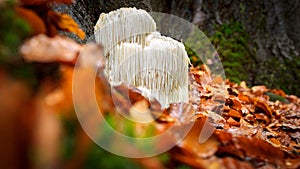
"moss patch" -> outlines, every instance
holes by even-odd
[[[250,84],[251,82],[251,77],[248,72],[251,72],[255,62],[249,51],[249,46],[250,37],[244,29],[241,23],[237,22],[232,22],[216,26],[216,30],[214,34],[210,38],[210,39],[216,48],[219,54],[224,67],[225,73],[227,78],[234,82],[238,83],[243,80]]]

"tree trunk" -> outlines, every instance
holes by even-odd
[[[170,13],[186,19],[199,26],[206,33],[208,37],[213,36],[218,30],[218,25],[231,24],[235,22],[241,23],[244,32],[249,35],[249,40],[245,46],[250,59],[240,64],[247,73],[247,78],[243,79],[251,85],[264,84],[271,88],[281,88],[290,93],[300,95],[300,89],[297,84],[300,77],[300,62],[298,57],[300,50],[300,4],[299,0],[292,1],[276,0],[257,0],[251,1],[241,0],[217,0],[213,1],[209,0],[121,0],[117,1],[109,0],[77,0],[77,2],[70,6],[56,6],[56,10],[68,13],[73,16],[87,34],[92,40],[93,31],[93,27],[97,21],[99,16],[103,12],[108,12],[123,7],[136,7],[149,11]],[[227,58],[222,58],[222,52],[218,52],[225,63]],[[236,72],[240,71],[233,68],[228,68]],[[69,36],[74,37],[73,35],[68,34]],[[240,44],[237,40],[236,44]]]

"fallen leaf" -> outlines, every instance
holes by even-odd
[[[254,105],[259,108],[262,109],[264,114],[266,114],[270,119],[272,116],[272,112],[273,112],[271,108],[267,105],[267,103],[255,98],[254,101]]]
[[[282,90],[278,89],[274,89],[269,92],[271,92],[275,94],[279,95],[283,97],[286,97],[286,93]]]
[[[241,110],[242,106],[242,104],[240,103],[241,102],[234,98],[230,98],[226,100],[226,105],[228,105],[233,109],[237,110],[237,111]]]
[[[15,10],[19,17],[20,17],[26,21],[30,26],[31,27],[31,31],[32,35],[42,34],[46,34],[47,30],[44,21],[33,11],[32,10],[21,7],[16,7]]]
[[[275,138],[269,138],[268,141],[269,139],[269,143],[270,143],[275,147],[280,147],[280,141]]]
[[[231,117],[228,119],[227,118],[227,123],[231,126],[240,126],[240,123],[235,120]]]
[[[75,2],[75,0],[20,0],[21,4],[24,5],[31,5],[36,6],[46,4],[55,2],[55,3],[70,4]]]
[[[242,116],[242,114],[240,112],[233,109],[230,109],[230,111],[224,115],[231,117],[236,118],[241,118]]]
[[[86,38],[85,37],[85,33],[79,28],[78,24],[74,21],[72,17],[67,14],[59,13],[49,10],[47,16],[49,17],[53,24],[54,24],[61,30],[71,32],[75,34],[82,39]]]
[[[74,63],[76,58],[78,55],[82,47],[74,41],[66,37],[56,36],[54,38],[50,38],[45,35],[41,34],[40,34],[28,40],[21,46],[20,51],[20,52],[23,56],[25,60],[32,62],[57,62],[57,61],[70,63]]]
[[[244,161],[235,159],[235,158],[230,157],[226,157],[221,161],[224,163],[222,163],[225,168],[232,169],[254,169],[254,167],[250,164]]]
[[[238,94],[238,99],[244,103],[248,103],[247,104],[251,102],[251,98],[248,96],[241,93]]]
[[[255,119],[258,120],[262,121],[266,124],[269,124],[270,120],[269,119],[265,114],[261,113],[255,113],[254,116],[255,114]]]
[[[266,86],[262,85],[260,86],[253,86],[251,89],[256,96],[259,96],[268,91],[268,88]]]
[[[197,156],[203,158],[207,158],[213,155],[218,149],[218,143],[215,137],[210,137],[206,142],[202,143],[199,142],[199,136],[206,118],[201,118],[201,120],[197,120],[185,138],[178,146],[182,148],[185,151],[189,153],[191,153],[195,156]]]

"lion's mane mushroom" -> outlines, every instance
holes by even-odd
[[[111,85],[116,86],[125,83],[139,88],[144,96],[150,99],[155,99],[161,104],[162,108],[167,108],[171,103],[188,102],[188,68],[189,60],[183,44],[169,37],[162,36],[159,32],[156,32],[156,24],[152,17],[144,10],[133,8],[122,8],[107,14],[101,14],[99,19],[95,27],[95,38],[97,43],[102,43],[105,49],[105,54],[107,61],[105,73]]]

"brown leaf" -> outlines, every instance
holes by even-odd
[[[67,14],[59,13],[49,10],[47,15],[51,20],[57,27],[59,29],[65,31],[71,32],[75,34],[82,39],[86,38],[85,37],[85,33],[79,28],[78,24],[74,21],[72,17]]]
[[[254,86],[251,88],[253,92],[256,96],[259,96],[268,91],[267,87],[263,85],[259,86]]]
[[[241,110],[242,106],[242,105],[239,100],[238,100],[233,97],[231,97],[231,98],[226,100],[226,104],[227,104],[233,109],[237,110]]]
[[[46,4],[55,2],[56,3],[69,4],[74,3],[75,0],[20,0],[21,4],[24,5],[31,5],[36,6]]]
[[[199,143],[199,138],[203,125],[205,121],[203,120],[207,120],[206,118],[202,118],[197,120],[188,134],[182,142],[180,143],[179,147],[180,147],[185,151],[199,157],[203,158],[207,158],[211,156],[217,151],[218,147],[218,143],[215,137],[213,137],[209,138],[206,142],[202,143]]]
[[[183,151],[182,153],[180,149],[176,147],[172,149],[170,154],[172,159],[173,160],[178,161],[184,164],[186,164],[190,166],[195,169],[203,169],[207,168],[208,169],[220,169],[222,165],[223,164],[220,164],[219,160],[214,156],[211,158],[206,159],[200,158],[196,156],[193,156],[186,154],[185,155]]]
[[[241,93],[238,94],[238,99],[244,103],[250,103],[251,102],[251,98],[248,96]]]
[[[228,116],[235,118],[241,118],[242,116],[242,114],[240,112],[233,109],[229,109],[231,110],[227,113],[225,114]]]
[[[228,119],[227,118],[227,123],[231,126],[240,126],[240,123],[235,120],[231,117]]]
[[[52,106],[56,111],[57,112],[61,113],[62,112],[66,113],[70,113],[73,108],[72,86],[73,82],[73,74],[74,68],[69,66],[63,65],[61,65],[60,68],[60,77],[61,75],[60,81],[57,88],[50,93],[45,97],[45,101],[47,105],[48,106]]]
[[[233,139],[232,134],[218,130],[216,130],[215,133],[218,137],[219,141],[224,145],[228,144],[232,139]]]
[[[218,151],[216,152],[217,156],[218,154],[223,155],[225,155],[236,156],[240,158],[244,158],[244,156],[243,152],[240,151],[235,145],[232,139],[233,139],[232,134],[222,131],[219,131],[215,132],[216,136],[220,138],[221,137],[224,135],[225,135],[227,139],[232,138],[231,140],[228,140],[226,144],[222,144],[221,147],[220,145]]]
[[[238,137],[238,142],[236,142],[243,151],[248,157],[254,158],[267,160],[274,163],[285,166],[284,165],[285,153],[278,148],[273,147],[272,145],[263,140],[256,138],[255,137],[250,139],[245,137]]]
[[[34,11],[21,7],[16,7],[15,9],[16,13],[30,25],[31,29],[31,31],[32,35],[43,34],[47,33],[46,32],[46,27],[44,22]]]
[[[275,94],[279,95],[283,97],[286,97],[286,93],[282,90],[278,89],[274,89],[269,92],[271,92]]]
[[[269,124],[270,121],[266,115],[262,113],[255,113],[255,118],[258,120],[260,120],[267,124]]]
[[[228,169],[235,169],[233,168],[238,169],[240,168],[245,169],[254,169],[254,167],[250,164],[244,161],[241,161],[234,158],[228,157],[224,157],[222,161],[223,161],[223,166]]]
[[[275,147],[280,147],[280,141],[275,138],[270,138],[268,139],[271,144]]]
[[[267,104],[267,103],[255,98],[254,101],[254,105],[259,108],[262,109],[264,114],[265,114],[270,118],[272,117],[272,113],[273,111]]]
[[[250,114],[249,114],[245,116],[245,120],[248,122],[252,122],[252,124],[255,120],[254,115]]]
[[[25,60],[29,61],[42,62],[55,62],[59,61],[64,62],[73,63],[81,49],[81,45],[78,44],[74,41],[66,37],[57,36],[53,38],[50,38],[45,35],[41,34],[32,38],[27,41],[21,46],[20,51],[23,56]]]

